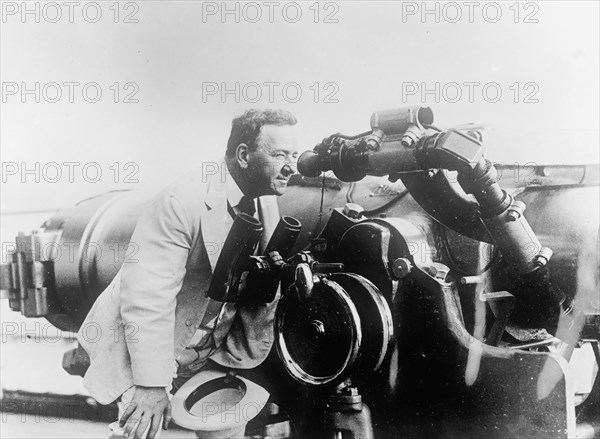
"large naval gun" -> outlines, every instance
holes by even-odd
[[[438,130],[430,107],[409,107],[373,113],[369,131],[356,135],[333,134],[302,155],[288,191],[279,201],[284,221],[263,255],[255,255],[256,223],[246,218],[229,238],[222,266],[214,269],[211,295],[215,300],[263,303],[273,300],[278,286],[282,292],[275,319],[276,346],[261,371],[275,381],[273,398],[292,427],[291,437],[381,438],[394,437],[516,437],[539,438],[599,437],[600,293],[599,186],[597,165],[568,166],[531,164],[524,166],[495,164],[486,159],[482,132],[472,128]],[[77,331],[93,303],[125,263],[135,260],[136,247],[130,240],[138,218],[149,200],[126,190],[93,197],[51,217],[35,232],[17,236],[11,263],[2,266],[2,289],[12,309],[28,317],[43,317],[63,331]],[[71,373],[84,372],[86,360],[64,364]],[[80,359],[82,355],[66,354],[69,359]]]

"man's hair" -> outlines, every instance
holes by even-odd
[[[229,157],[233,157],[239,144],[243,143],[248,145],[249,149],[255,151],[259,146],[257,142],[262,126],[267,125],[274,125],[279,126],[290,125],[294,125],[298,122],[294,115],[287,111],[283,110],[273,110],[267,109],[265,110],[251,109],[246,111],[241,115],[233,119],[231,133],[228,141],[226,155]]]

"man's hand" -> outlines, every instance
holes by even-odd
[[[132,401],[127,406],[119,422],[120,427],[125,426],[125,432],[127,436],[137,439],[141,439],[144,432],[150,426],[147,439],[154,439],[160,427],[161,416],[163,418],[163,428],[166,429],[171,419],[171,404],[165,388],[161,387],[149,387],[135,386],[135,390]]]

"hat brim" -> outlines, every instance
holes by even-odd
[[[270,395],[264,388],[244,377],[239,376],[231,377],[223,372],[212,370],[206,370],[200,372],[190,379],[176,392],[171,401],[173,421],[181,427],[196,431],[199,437],[215,439],[232,437],[238,435],[243,435],[246,424],[258,414],[265,406]],[[215,392],[232,388],[232,380],[240,386],[236,391],[244,392],[239,401],[235,402],[215,400]]]

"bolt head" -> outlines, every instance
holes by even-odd
[[[518,211],[514,210],[509,210],[508,214],[507,212],[507,217],[509,221],[515,221],[520,218],[520,214]]]
[[[365,209],[361,206],[355,203],[346,203],[343,210],[343,214],[351,218],[356,219],[360,218],[363,214],[364,210]]]
[[[536,255],[534,258],[533,263],[535,265],[538,267],[542,267],[546,265],[548,262],[548,261],[545,256],[540,255]]]
[[[397,279],[401,279],[405,277],[410,273],[412,269],[412,265],[408,259],[404,258],[397,258],[393,263],[392,267],[392,271],[394,275]]]
[[[553,253],[551,249],[547,247],[542,247],[539,252],[533,259],[533,264],[537,266],[537,267],[541,267],[546,265],[552,257]]]

